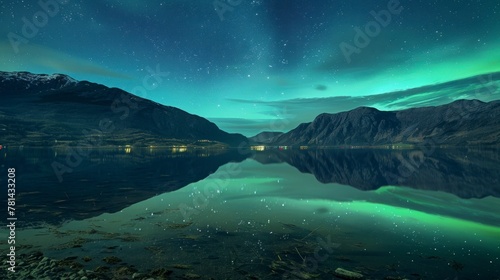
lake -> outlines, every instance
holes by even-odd
[[[8,273],[9,264],[4,261],[0,275],[3,279],[27,279],[30,272],[37,279],[55,279],[55,275],[84,279],[347,279],[341,270],[361,274],[367,279],[500,279],[500,152],[495,149],[305,149],[251,151],[172,148],[143,148],[123,147],[88,151],[84,154],[61,148],[8,148],[0,150],[1,179],[7,189],[8,168],[15,168],[15,214],[8,216],[5,206],[2,215],[4,221],[15,216],[15,273]],[[4,256],[12,250],[3,240],[0,249]],[[0,232],[6,241],[11,231],[4,226]],[[7,206],[7,197],[4,193],[2,203]]]

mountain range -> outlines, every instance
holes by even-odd
[[[271,132],[265,131],[249,138],[250,142],[250,143],[257,144],[272,144],[274,139],[283,134],[285,133],[281,132]]]
[[[301,124],[294,129],[284,134],[278,134],[271,139],[267,138],[264,143],[274,145],[303,146],[360,146],[403,145],[420,145],[428,143],[435,145],[449,146],[492,145],[500,145],[500,101],[482,102],[478,100],[458,100],[449,104],[438,106],[415,108],[397,111],[382,111],[368,107],[360,107],[350,111],[333,114],[320,114],[312,122]],[[261,138],[257,136],[250,139]]]
[[[458,100],[446,105],[416,108],[397,111],[383,111],[368,107],[360,107],[350,111],[332,114],[322,113],[311,122],[301,124],[288,132],[264,132],[248,139],[244,135],[227,133],[206,119],[174,107],[164,105],[136,96],[123,90],[85,81],[78,81],[64,74],[35,74],[27,72],[0,72],[0,137],[3,145],[54,146],[72,144],[81,146],[132,145],[137,146],[164,145],[223,146],[240,147],[248,143],[275,146],[325,146],[340,147],[359,146],[363,147],[393,145],[420,145],[429,144],[443,146],[476,146],[500,144],[500,101],[482,102],[478,100]]]
[[[68,76],[60,74],[47,75],[24,72],[0,72],[0,95],[2,99],[0,106],[0,137],[3,145],[53,146],[63,144],[71,144],[87,146],[114,145],[125,145],[129,144],[139,146],[185,144],[211,146],[215,145],[236,146],[247,142],[247,138],[240,134],[230,134],[221,130],[212,122],[174,107],[166,106],[134,95],[117,88],[112,88],[86,81],[77,81]]]

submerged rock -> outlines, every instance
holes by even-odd
[[[197,279],[201,278],[201,276],[197,274],[191,273],[187,273],[185,274],[184,274],[182,278],[185,279]]]
[[[191,267],[190,265],[182,264],[174,264],[173,267],[179,269],[190,269]]]
[[[116,264],[121,262],[122,260],[120,258],[113,256],[109,256],[102,259],[105,262],[109,264]]]
[[[337,268],[335,271],[336,276],[341,277],[339,278],[350,280],[363,279],[364,277],[362,274],[344,269],[342,268]]]
[[[135,272],[132,276],[132,279],[143,279],[145,276],[145,274],[136,272],[136,274]]]
[[[163,268],[157,268],[159,269],[155,269],[149,273],[153,276],[158,277],[167,277],[171,274],[174,273],[172,272],[174,271]]]

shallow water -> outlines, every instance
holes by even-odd
[[[117,267],[126,266],[145,273],[160,268],[171,270],[170,277],[212,279],[336,279],[334,272],[338,267],[361,273],[368,279],[383,279],[388,276],[412,279],[497,279],[500,272],[500,191],[498,151],[448,150],[424,154],[418,151],[336,151],[332,150],[302,151],[269,151],[243,155],[237,152],[212,151],[176,153],[166,150],[116,150],[94,151],[59,182],[51,166],[54,161],[65,162],[66,153],[51,149],[2,150],[2,170],[15,166],[18,180],[16,190],[17,215],[16,240],[17,256],[39,250],[47,257],[60,260],[73,256],[87,270],[109,267],[104,273],[116,276]],[[115,265],[102,260],[111,256],[120,258]],[[125,279],[132,276],[131,272],[119,276]],[[2,252],[7,252],[6,243],[1,243]],[[0,235],[9,236],[3,228]]]

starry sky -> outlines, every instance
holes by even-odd
[[[310,122],[320,113],[333,113],[352,109],[359,106],[372,106],[382,110],[391,110],[448,103],[459,98],[474,98],[486,101],[500,99],[500,2],[496,0],[385,0],[381,1],[353,0],[348,1],[332,0],[301,1],[297,0],[175,0],[157,1],[108,0],[94,1],[70,0],[14,1],[0,0],[0,70],[67,74],[78,80],[86,80],[120,88],[137,95],[202,116],[216,123],[221,129],[250,136],[262,131],[288,131],[303,122]]]

